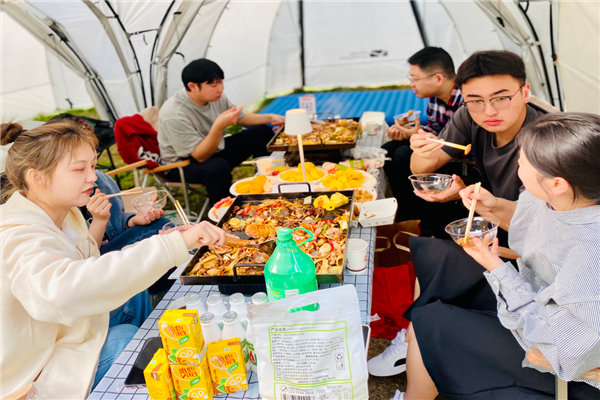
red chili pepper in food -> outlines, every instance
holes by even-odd
[[[251,208],[249,205],[244,211],[242,214],[242,217],[244,217],[250,212]]]

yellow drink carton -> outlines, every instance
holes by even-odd
[[[213,388],[206,355],[206,350],[204,348],[202,360],[199,366],[191,365],[170,365],[174,386],[180,400],[204,399],[209,400],[213,399]]]
[[[240,339],[232,339],[209,343],[207,355],[215,395],[231,393],[248,389],[246,366],[245,359]]]
[[[170,364],[193,365],[200,365],[201,357],[201,350],[204,346],[204,341],[198,315],[197,310],[166,310],[158,323],[163,346],[167,354],[167,359]]]
[[[153,400],[176,400],[174,387],[168,362],[166,353],[164,349],[159,349],[154,355],[152,359],[144,370],[144,376],[149,396]]]

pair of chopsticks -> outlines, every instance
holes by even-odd
[[[241,163],[243,164],[255,164],[258,162],[254,160],[249,160],[251,161],[245,161]],[[270,160],[273,162],[285,161],[285,159],[273,159],[275,160]]]
[[[473,220],[477,201],[476,199],[473,199],[468,218],[465,235],[464,240],[466,244],[466,242],[469,235]],[[474,193],[478,193],[480,189],[481,185],[481,181],[475,184]]]
[[[190,225],[190,222],[187,217],[183,209],[178,200],[175,200],[174,204],[177,212],[184,223],[184,224],[189,225]]]
[[[427,138],[427,140],[445,145],[451,147],[463,150],[465,155],[469,154],[469,153],[471,149],[472,145],[470,144],[466,146],[453,143],[444,141],[442,140],[431,138]]]
[[[131,189],[123,191],[119,193],[107,195],[106,198],[110,198],[118,196],[133,194],[136,194],[143,193],[143,189],[142,191],[141,187],[136,187]]]

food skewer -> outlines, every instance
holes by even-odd
[[[110,198],[118,196],[133,194],[136,194],[143,193],[143,190],[140,188],[142,187],[136,187],[128,190],[122,191],[119,193],[112,194],[105,196],[108,198]]]
[[[464,150],[464,155],[466,155],[470,152],[472,145],[470,144],[466,146],[453,143],[444,141],[442,140],[431,138],[427,138],[427,140],[445,145],[451,147],[459,149]]]
[[[297,136],[299,152],[300,156],[301,164],[301,169],[304,183],[305,182],[307,181],[306,176],[305,162],[304,155],[302,139],[302,135],[298,134]]]
[[[184,210],[183,209],[178,200],[176,200],[174,204],[175,204],[176,211],[177,211],[180,217],[184,223],[186,225],[190,225],[190,222],[185,214]]]
[[[465,233],[464,242],[465,246],[467,243],[467,239],[468,239],[473,220],[477,201],[478,200],[474,199],[473,198],[469,214]],[[478,193],[481,185],[481,182],[477,182],[475,186],[474,193]]]

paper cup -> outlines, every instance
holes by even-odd
[[[258,171],[258,174],[263,175],[271,176],[273,173],[273,162],[271,158],[267,157],[268,158],[264,158],[256,159],[256,163]]]
[[[366,124],[366,128],[368,136],[375,136],[377,135],[380,124],[376,121],[368,121]]]
[[[348,239],[346,245],[346,269],[351,273],[355,274],[359,274],[364,273],[367,269],[367,247],[368,245],[366,241],[361,239]]]

